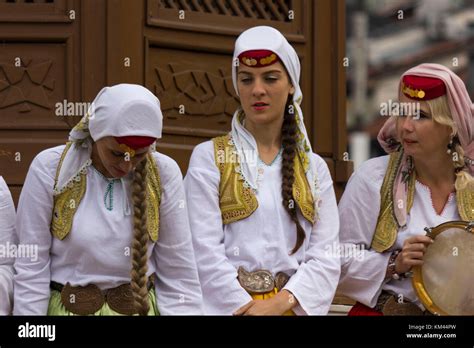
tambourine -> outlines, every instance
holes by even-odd
[[[423,258],[423,265],[413,267],[413,277],[412,282],[419,299],[427,310],[436,315],[474,315],[474,221],[469,222],[461,221],[450,221],[432,228],[425,228],[427,235],[435,241],[428,246]]]

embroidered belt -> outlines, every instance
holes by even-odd
[[[102,290],[97,286],[93,284],[85,286],[71,286],[69,282],[65,285],[52,281],[50,284],[50,288],[61,293],[61,302],[68,311],[78,315],[90,315],[98,311],[106,302],[111,309],[118,313],[125,315],[133,315],[138,313],[135,308],[132,289],[130,283],[123,284],[114,288]],[[152,277],[150,277],[147,285],[149,290],[153,288],[153,284]]]
[[[256,294],[267,293],[274,290],[275,288],[279,291],[284,287],[290,278],[291,277],[283,272],[278,272],[274,278],[270,271],[264,270],[259,270],[252,272],[248,272],[241,266],[238,270],[238,279],[240,284],[248,293],[252,294]]]
[[[374,309],[382,313],[387,316],[405,316],[409,315],[416,316],[431,315],[430,311],[424,311],[415,304],[411,302],[399,302],[395,296],[383,290],[377,301],[377,303]]]

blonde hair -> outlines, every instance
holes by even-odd
[[[464,170],[466,163],[464,159],[464,152],[456,136],[458,132],[457,126],[453,119],[451,112],[449,108],[447,96],[443,94],[443,96],[430,100],[426,101],[430,109],[433,121],[451,128],[454,148],[452,154],[453,163],[456,174],[455,186],[456,190],[462,190],[469,186],[474,190],[474,179],[467,170]]]
[[[146,178],[147,174],[146,165],[146,159],[140,162],[135,169],[132,186],[133,214],[133,230],[134,236],[132,244],[132,259],[131,286],[136,310],[140,316],[146,316],[150,308],[149,301],[149,294],[147,286],[147,276],[148,250],[147,245],[149,238],[147,227],[147,216],[146,211],[147,207],[146,198]]]

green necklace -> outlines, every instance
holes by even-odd
[[[106,177],[92,165],[91,167],[105,180],[107,181],[107,186],[105,192],[103,202],[104,200],[104,206],[105,206],[107,210],[112,211],[113,209],[113,196],[114,186],[115,182],[119,180],[119,179],[112,178],[108,178]]]
[[[282,154],[283,150],[283,146],[282,149],[281,147],[278,153],[272,161],[272,162],[268,164],[263,161],[260,157],[259,155],[258,158],[258,159],[260,163],[268,167],[271,167],[275,162]]]

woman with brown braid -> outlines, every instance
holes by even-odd
[[[306,131],[300,106],[302,95],[299,85],[300,66],[297,54],[281,33],[270,27],[256,27],[243,32],[236,41],[232,71],[234,87],[241,100],[241,107],[235,112],[230,133],[199,145],[194,149],[185,181],[191,228],[206,314],[243,315],[308,315],[327,314],[338,282],[340,269],[339,257],[330,250],[337,247],[339,222],[336,201],[329,170],[323,159],[312,152]]]
[[[21,195],[18,209],[17,228],[20,243],[38,245],[38,260],[17,259],[15,264],[14,289],[14,315],[135,315],[202,314],[202,298],[189,227],[181,171],[174,160],[154,150],[154,144],[162,131],[162,116],[158,99],[145,88],[137,85],[122,84],[101,89],[88,113],[72,130],[67,144],[42,151],[34,160],[29,170]]]

